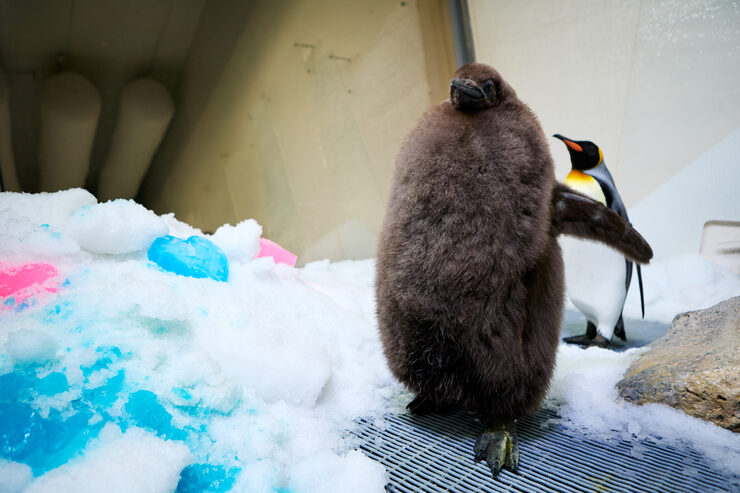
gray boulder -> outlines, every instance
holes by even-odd
[[[620,396],[626,400],[638,404],[649,402],[663,403],[683,411],[687,414],[709,421],[735,432],[740,432],[740,296],[724,301],[708,309],[680,314],[675,317],[666,335],[650,344],[650,350],[643,354],[631,366],[617,386]]]

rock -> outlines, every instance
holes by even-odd
[[[650,344],[650,349],[631,365],[624,378],[616,385],[622,398],[640,405],[649,402],[664,403],[701,419],[707,420],[735,432],[740,432],[740,296],[724,301],[708,309],[679,314],[674,319],[666,335]]]

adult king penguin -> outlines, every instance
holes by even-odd
[[[653,256],[649,246],[627,222],[603,205],[557,182],[546,138],[533,112],[521,101],[496,70],[482,63],[463,64],[452,79],[449,99],[427,111],[407,137],[398,156],[386,214],[379,238],[376,271],[377,316],[381,338],[390,371],[416,395],[408,407],[415,413],[460,409],[478,413],[486,427],[474,448],[475,460],[485,459],[495,477],[503,466],[515,470],[519,461],[515,420],[538,409],[545,395],[554,366],[564,302],[563,262],[557,237],[561,232],[608,243],[636,261],[645,263]]]
[[[607,347],[613,336],[626,340],[622,311],[631,280],[633,263],[618,252],[601,244],[570,237],[562,237],[560,242],[564,257],[567,294],[576,307],[587,319],[586,334],[564,338],[563,342],[587,346]],[[604,160],[603,153],[597,145],[589,141],[577,141],[555,134],[566,146],[570,156],[572,169],[564,181],[566,185],[602,203],[625,220],[629,221],[626,209]],[[644,317],[644,301],[640,265],[636,265],[641,300],[642,312]]]

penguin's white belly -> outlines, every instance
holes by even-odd
[[[620,317],[626,296],[626,266],[624,256],[611,248],[599,243],[561,235],[559,242],[563,251],[567,294],[573,303],[597,328],[605,337],[611,338],[614,327]]]

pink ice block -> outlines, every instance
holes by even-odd
[[[297,256],[279,245],[265,238],[260,238],[259,242],[260,250],[257,257],[272,257],[276,263],[283,263],[294,267],[297,260]]]
[[[44,292],[52,293],[56,292],[58,284],[56,278],[58,275],[58,271],[53,265],[44,263],[32,263],[20,265],[8,265],[0,263],[0,298],[8,298],[13,297],[15,304],[20,304],[28,298],[34,295]]]

